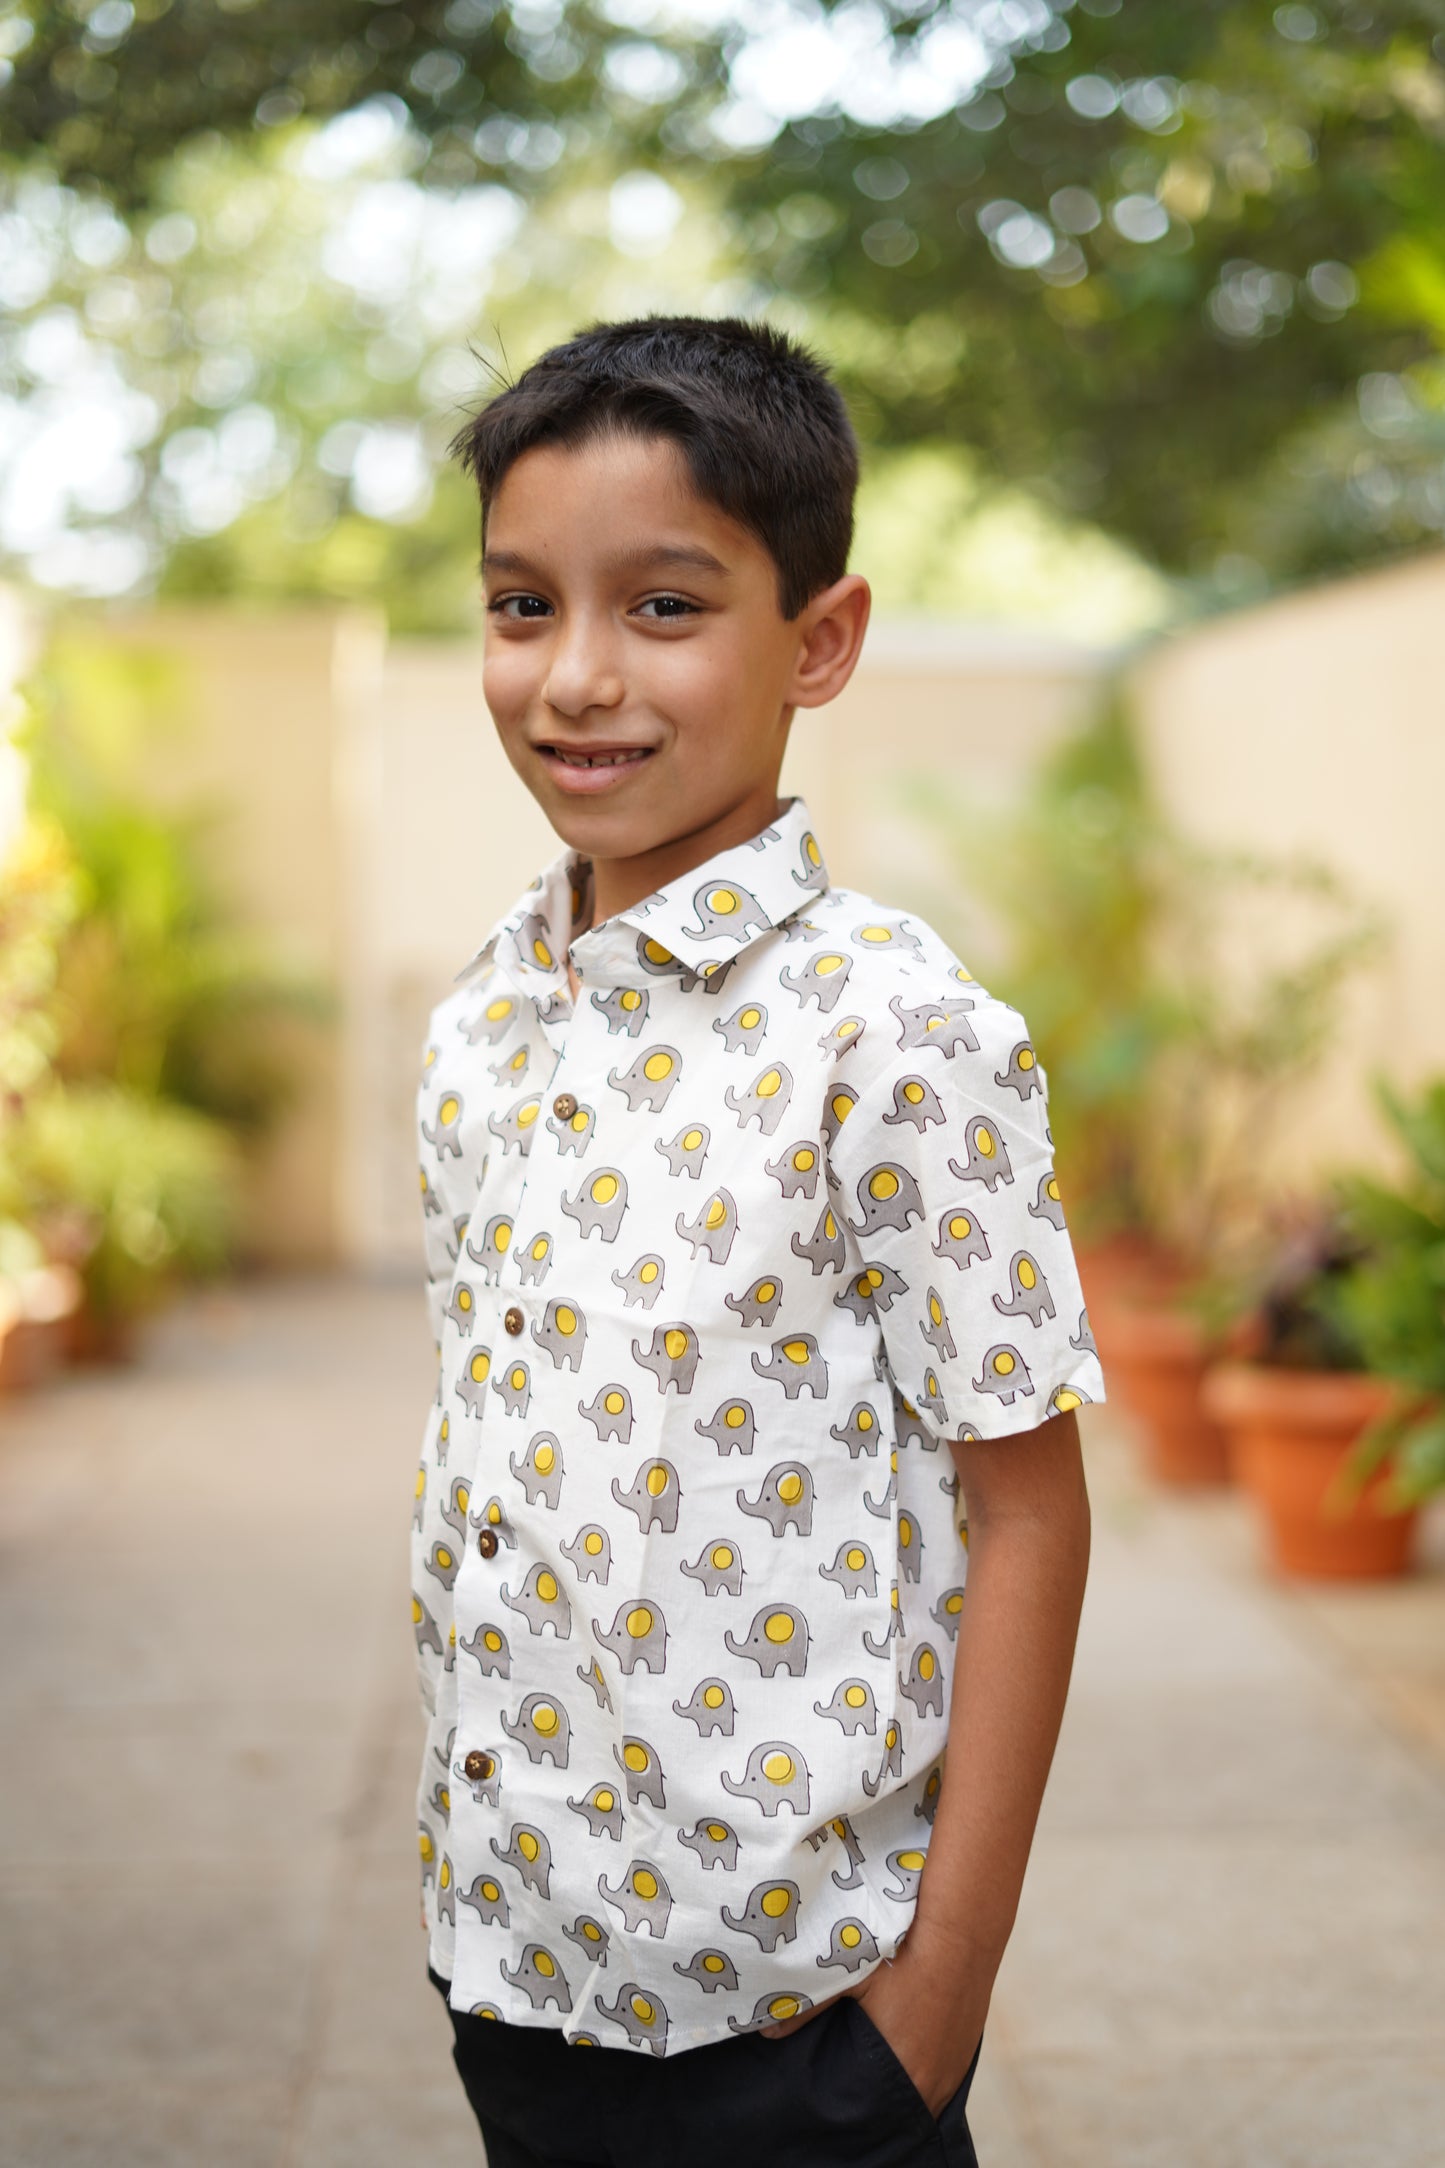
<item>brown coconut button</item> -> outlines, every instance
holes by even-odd
[[[494,1530],[484,1527],[478,1534],[478,1550],[484,1558],[490,1559],[496,1555],[499,1547],[499,1540]]]
[[[522,1309],[514,1305],[506,1311],[503,1321],[505,1330],[509,1335],[516,1336],[522,1332],[524,1321]]]
[[[569,1121],[578,1112],[578,1102],[575,1096],[569,1092],[562,1092],[555,1097],[553,1103],[553,1112],[560,1120]]]
[[[468,1780],[486,1780],[493,1774],[495,1766],[494,1760],[490,1755],[478,1750],[472,1750],[466,1755],[463,1765],[464,1773]]]

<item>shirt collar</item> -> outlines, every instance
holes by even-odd
[[[785,802],[775,821],[747,842],[731,846],[603,923],[582,933],[592,909],[592,863],[570,848],[546,866],[494,928],[459,978],[466,978],[490,959],[539,1004],[568,993],[565,960],[568,945],[580,974],[607,983],[648,983],[664,976],[711,977],[758,937],[778,927],[828,888],[828,873],[804,800],[798,795]]]

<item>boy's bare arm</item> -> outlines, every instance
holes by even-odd
[[[983,2030],[995,1976],[1015,1918],[1032,1839],[1064,1710],[1088,1566],[1090,1517],[1076,1417],[1057,1415],[1029,1433],[953,1446],[968,1511],[969,1559],[951,1699],[948,1755],[914,1921],[894,1963],[878,1967],[856,1992],[935,2113],[960,2085]]]

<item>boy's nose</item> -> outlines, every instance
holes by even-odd
[[[592,708],[611,709],[621,704],[625,689],[610,642],[586,626],[577,625],[559,634],[553,647],[541,691],[544,702],[557,713],[576,718]]]

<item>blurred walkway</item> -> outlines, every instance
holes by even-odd
[[[70,1378],[42,1397],[0,1405],[0,1623],[6,1745],[0,1799],[0,2160],[19,2168],[473,2168],[480,2155],[450,2064],[445,2014],[425,1979],[416,1911],[412,1782],[419,1740],[405,1583],[410,1494],[432,1363],[416,1293],[329,1283],[218,1295],[167,1321],[135,1372]],[[1161,1501],[1103,1421],[1089,1436],[1095,1554],[1073,1694],[1017,1929],[1000,1979],[971,2110],[983,2168],[1427,2168],[1445,2158],[1445,1526],[1431,1525],[1432,1574],[1400,1588],[1305,1596],[1263,1583],[1237,1500]]]

